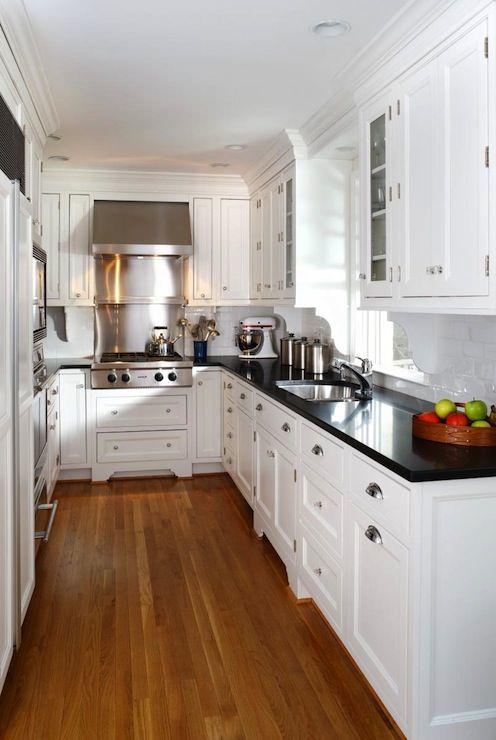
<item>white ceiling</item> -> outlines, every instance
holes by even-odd
[[[329,98],[332,78],[357,55],[405,4],[406,0],[233,0],[77,0],[24,0],[61,122],[62,142],[50,143],[47,154],[67,154],[71,158],[69,166],[106,168],[242,174],[283,128],[298,128]],[[317,21],[338,17],[351,23],[351,33],[333,40],[318,37],[308,31]],[[225,150],[226,144],[246,143],[246,151],[236,152]],[[210,169],[210,162],[229,162],[229,169]]]

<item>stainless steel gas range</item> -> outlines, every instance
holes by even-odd
[[[142,352],[120,352],[115,353],[103,353],[91,366],[91,384],[93,389],[120,388],[164,388],[192,386],[192,361],[184,359],[181,355],[175,353],[171,355],[161,356],[150,355]]]

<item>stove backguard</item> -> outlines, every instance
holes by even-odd
[[[151,338],[151,333],[154,326],[167,326],[172,335],[180,333],[179,320],[184,314],[183,306],[151,303],[149,304],[118,304],[98,305],[95,309],[95,356],[98,357],[107,352],[143,352]],[[178,349],[182,346],[179,342]]]

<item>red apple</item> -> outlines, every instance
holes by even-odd
[[[419,414],[417,418],[421,421],[429,423],[434,423],[438,424],[442,422],[435,412],[424,412],[420,414]]]
[[[446,419],[446,424],[452,426],[469,426],[470,422],[467,416],[463,413],[459,412],[456,412],[449,415]]]

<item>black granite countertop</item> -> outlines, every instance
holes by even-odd
[[[195,366],[220,366],[231,372],[280,403],[409,481],[416,482],[496,476],[496,450],[492,448],[478,448],[447,445],[413,438],[411,430],[412,414],[431,408],[431,404],[413,397],[375,387],[372,401],[331,403],[327,402],[314,403],[306,401],[278,387],[276,381],[302,378],[301,372],[280,365],[278,360],[243,361],[236,357],[226,356],[213,356],[204,363],[195,363]],[[331,373],[323,377],[337,377]]]
[[[89,358],[45,358],[45,364],[47,371],[47,377],[45,383],[49,383],[56,373],[61,369],[80,368],[90,368],[94,358]]]

